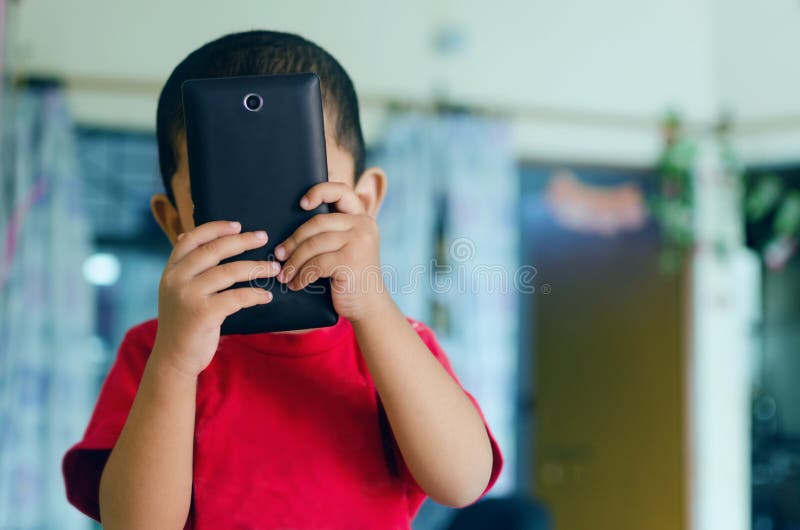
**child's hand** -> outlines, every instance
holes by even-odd
[[[158,330],[153,351],[163,356],[181,371],[191,376],[197,376],[211,361],[218,345],[221,325],[227,316],[243,308],[267,303],[273,298],[270,292],[258,287],[245,287],[222,291],[235,283],[276,276],[280,269],[279,263],[270,261],[236,261],[218,265],[221,260],[264,245],[268,240],[264,231],[240,233],[241,227],[238,222],[216,221],[204,224],[179,236],[163,273],[159,288]]]
[[[320,278],[327,277],[331,278],[332,296],[335,309],[339,315],[352,321],[357,321],[383,300],[385,291],[379,266],[379,232],[375,219],[366,212],[362,203],[350,186],[339,182],[325,182],[313,186],[301,199],[300,206],[308,211],[324,203],[334,204],[336,212],[317,215],[302,225],[288,238],[275,249],[275,256],[284,263],[277,280],[287,284],[291,290],[300,290]]]

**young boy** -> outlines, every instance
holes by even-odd
[[[382,169],[364,167],[364,145],[353,83],[336,60],[316,45],[295,35],[261,30],[225,36],[196,50],[175,68],[163,89],[158,103],[157,128],[161,171],[167,193],[152,197],[152,213],[174,246],[160,282],[158,317],[128,331],[104,384],[84,438],[65,455],[63,468],[69,502],[110,529],[406,529],[426,495],[450,507],[468,505],[492,487],[503,462],[475,401],[460,386],[432,332],[422,324],[404,317],[374,274],[364,274],[379,266],[378,230],[375,219],[387,185]],[[301,200],[301,208],[313,209],[323,202],[333,205],[334,213],[316,215],[276,248],[277,262],[233,262],[220,265],[220,260],[266,244],[266,232],[243,233],[234,219],[193,226],[180,86],[188,78],[307,72],[320,76],[323,96],[329,181],[312,187]],[[256,288],[223,289],[252,277],[252,270],[299,290],[319,277],[330,277],[338,323],[331,327],[293,332],[219,336],[224,317],[248,306],[270,302],[270,292]]]

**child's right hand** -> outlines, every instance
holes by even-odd
[[[179,236],[163,273],[159,288],[158,327],[153,354],[187,375],[195,377],[211,363],[219,341],[221,324],[227,316],[243,308],[267,303],[273,299],[270,292],[258,287],[244,287],[222,291],[235,283],[276,276],[280,270],[279,263],[272,261],[234,261],[219,265],[221,260],[264,245],[268,240],[264,231],[242,233],[239,222],[213,221],[199,226]]]

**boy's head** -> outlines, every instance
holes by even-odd
[[[152,214],[173,243],[178,234],[194,228],[185,137],[181,85],[187,79],[269,74],[313,72],[320,78],[323,104],[329,180],[352,184],[369,212],[374,215],[379,207],[385,188],[385,176],[379,168],[365,168],[365,148],[360,122],[357,98],[351,79],[335,58],[313,43],[297,35],[270,31],[251,31],[227,35],[204,45],[188,55],[173,71],[161,91],[157,112],[157,135],[160,169],[166,194],[155,194],[151,201]]]

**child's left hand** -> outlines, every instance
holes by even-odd
[[[338,314],[352,322],[359,320],[385,300],[385,291],[379,264],[379,232],[376,221],[365,209],[361,201],[351,187],[342,182],[324,182],[314,186],[301,198],[300,205],[304,210],[311,210],[323,203],[333,204],[335,212],[316,215],[297,229],[292,235],[275,248],[275,256],[284,263],[276,280],[287,284],[291,290],[300,290],[320,278],[330,277],[334,307]]]

